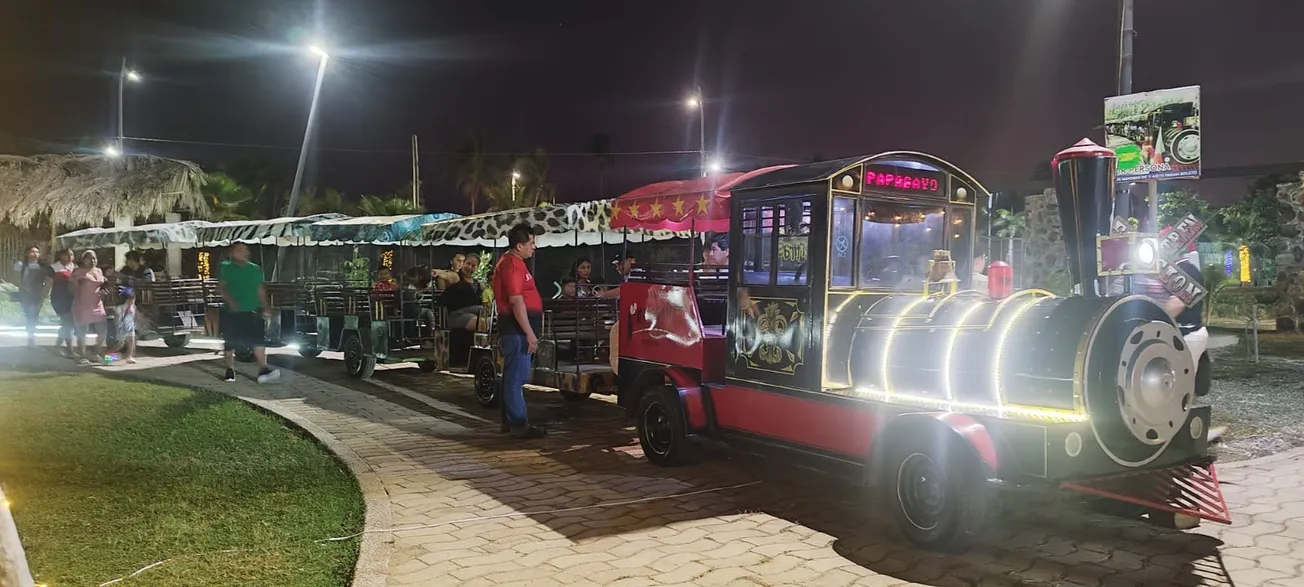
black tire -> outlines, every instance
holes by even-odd
[[[180,334],[163,335],[162,340],[168,348],[178,349],[186,347],[189,343],[191,339],[191,333],[182,333]]]
[[[1198,129],[1188,128],[1173,135],[1170,140],[1169,151],[1174,161],[1183,164],[1192,164],[1200,160],[1200,133]]]
[[[962,441],[940,435],[912,434],[892,443],[888,465],[891,482],[888,487],[898,528],[911,542],[924,549],[949,553],[962,553],[974,542],[995,508],[995,492],[984,477],[980,462],[968,447],[962,445]]]
[[[297,352],[301,357],[310,359],[318,357],[322,353],[322,349],[300,346]]]
[[[437,370],[437,363],[433,361],[421,361],[417,363],[417,364],[420,371],[424,373],[431,373]]]
[[[672,388],[663,386],[650,390],[640,398],[636,414],[636,423],[640,444],[645,456],[650,462],[663,466],[677,466],[690,463],[695,455],[694,447],[688,436],[685,418],[678,393]]]
[[[236,344],[233,351],[235,359],[240,362],[247,363],[253,362],[254,360],[253,348],[243,344]]]
[[[477,360],[474,369],[476,399],[482,407],[488,408],[497,407],[501,399],[501,384],[496,365],[491,356],[484,355]]]
[[[344,363],[348,374],[354,378],[363,379],[371,378],[376,364],[376,357],[366,354],[360,338],[356,336],[350,336],[344,345]]]
[[[588,399],[592,394],[589,392],[560,391],[562,398],[567,401],[580,401]]]

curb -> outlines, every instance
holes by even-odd
[[[272,401],[243,397],[218,391],[229,397],[235,397],[284,419],[313,437],[344,463],[359,485],[364,501],[364,523],[352,580],[351,587],[384,587],[387,582],[392,543],[389,539],[389,533],[380,531],[391,527],[390,497],[379,477],[363,458],[330,433],[302,416],[280,408]],[[295,371],[295,377],[312,378]]]
[[[363,458],[333,435],[308,419],[281,407],[272,399],[249,398],[217,388],[209,388],[194,384],[178,383],[132,370],[117,370],[94,366],[89,371],[104,376],[136,380],[162,385],[218,394],[244,402],[257,410],[272,414],[312,437],[344,464],[359,486],[364,501],[364,522],[350,587],[384,587],[387,583],[392,547],[391,534],[386,530],[391,527],[392,512],[389,495],[380,478]],[[87,368],[41,362],[40,367],[48,370],[87,373]],[[281,371],[293,373],[295,377],[321,381],[310,376],[281,367]],[[192,368],[186,365],[170,365],[177,368]]]
[[[275,403],[276,399],[262,399],[246,397],[220,389],[181,383],[135,374],[131,371],[116,371],[94,367],[96,372],[169,386],[187,388],[218,394],[245,402],[258,410],[272,414],[311,436],[343,463],[357,482],[364,501],[364,522],[350,587],[385,587],[388,580],[388,569],[391,557],[392,541],[387,529],[391,527],[392,514],[389,495],[378,475],[364,459],[332,434],[306,418],[283,408]],[[330,383],[278,366],[284,372],[293,373],[295,377]],[[190,368],[187,364],[172,367]]]
[[[1298,447],[1274,454],[1247,460],[1222,463],[1215,463],[1218,469],[1226,470],[1231,469],[1254,467],[1270,464],[1274,464],[1280,461],[1304,458],[1304,447]]]

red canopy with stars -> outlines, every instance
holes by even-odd
[[[745,172],[723,174],[680,181],[659,182],[635,189],[617,198],[612,204],[611,228],[709,232],[724,232],[729,230],[729,198],[731,189],[746,180],[790,165],[780,165]]]

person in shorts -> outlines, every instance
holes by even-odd
[[[249,248],[243,243],[234,243],[230,249],[230,258],[219,265],[219,286],[225,305],[220,321],[224,344],[224,356],[226,364],[224,381],[235,382],[235,365],[234,352],[238,345],[251,348],[259,369],[257,379],[260,384],[280,379],[280,370],[268,368],[265,349],[266,318],[270,313],[262,268],[249,260]]]

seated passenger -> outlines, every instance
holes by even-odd
[[[560,299],[573,299],[580,297],[578,287],[578,280],[572,276],[566,276],[561,279],[560,286]]]
[[[455,284],[461,280],[461,270],[468,256],[458,252],[450,262],[450,270],[435,269],[431,272],[436,288],[442,291]]]
[[[729,237],[727,233],[717,233],[711,236],[708,236],[706,245],[703,249],[703,266],[722,266],[727,267],[729,263]]]
[[[592,263],[587,257],[581,256],[573,262],[570,274],[576,279],[577,297],[591,297],[595,295],[594,285],[591,281]]]
[[[415,330],[404,328],[405,335],[412,336],[420,333],[433,326],[434,322],[434,313],[432,309],[421,305],[421,294],[429,289],[432,274],[426,266],[418,266],[410,269],[406,274],[406,284],[401,291],[402,303],[402,317],[406,320],[415,320],[420,329]]]
[[[479,328],[481,319],[485,314],[483,299],[484,286],[473,278],[478,268],[480,259],[478,255],[473,253],[465,256],[460,269],[460,280],[446,288],[441,297],[441,302],[448,310],[449,328],[475,331]]]
[[[391,291],[396,291],[398,286],[392,274],[392,270],[388,268],[381,268],[376,273],[375,282],[372,288],[372,292]]]

